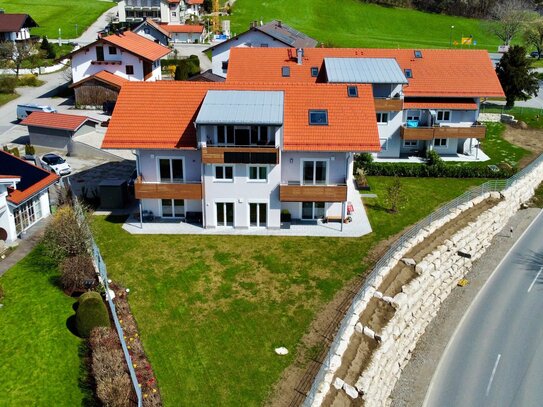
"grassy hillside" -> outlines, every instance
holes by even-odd
[[[30,32],[34,35],[46,35],[52,39],[58,38],[58,30],[61,29],[62,34],[62,38],[76,38],[76,24],[78,25],[77,30],[79,35],[99,17],[104,12],[115,5],[114,2],[99,0],[17,0],[1,0],[0,7],[4,9],[6,13],[24,13],[28,14],[39,24],[40,28],[33,28]]]
[[[425,13],[413,10],[385,7],[363,3],[359,0],[269,0],[265,1],[255,0],[236,0],[231,18],[232,31],[238,33],[244,31],[248,28],[250,21],[262,19],[266,22],[274,18],[279,19],[324,43],[342,47],[375,47],[406,48],[410,47],[427,48],[449,47],[452,25],[456,26],[452,31],[454,40],[460,41],[461,35],[472,35],[477,42],[476,48],[495,51],[500,41],[484,31],[479,20]]]

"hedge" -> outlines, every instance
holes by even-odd
[[[411,177],[426,177],[449,178],[508,178],[514,174],[516,170],[510,169],[499,169],[499,171],[494,171],[486,166],[473,166],[451,165],[432,165],[412,163],[377,163],[373,162],[364,166],[367,175],[374,176],[388,176]]]
[[[92,291],[83,294],[79,299],[79,305],[76,312],[76,326],[80,337],[88,338],[93,328],[100,327],[110,327],[110,321],[108,312],[100,294],[96,292]]]
[[[175,73],[175,80],[185,80],[191,77],[200,73],[200,63],[198,58],[196,55],[192,55],[185,59],[167,59],[161,60],[161,64],[162,68],[172,66],[176,66]]]

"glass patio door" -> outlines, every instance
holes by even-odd
[[[322,218],[325,214],[325,202],[302,202],[302,220],[313,220]]]
[[[323,160],[309,161],[305,160],[303,163],[303,185],[322,185],[326,184],[327,166],[327,162]]]
[[[234,227],[234,203],[216,203],[217,225],[219,227]]]
[[[185,216],[184,204],[184,200],[174,199],[162,199],[162,217],[167,218],[181,218]]]
[[[249,203],[250,215],[250,227],[267,227],[267,203]]]

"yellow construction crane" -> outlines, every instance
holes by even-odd
[[[213,0],[213,14],[212,25],[213,33],[218,34],[220,33],[220,15],[219,17],[220,11],[219,0]]]

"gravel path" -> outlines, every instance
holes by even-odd
[[[444,302],[437,316],[429,325],[425,333],[419,341],[411,359],[395,387],[391,395],[393,407],[408,407],[422,406],[428,387],[441,356],[449,340],[467,309],[475,297],[504,256],[540,211],[540,209],[528,209],[517,212],[502,231],[496,235],[486,253],[474,263],[473,269],[468,275],[469,283],[466,287],[454,289],[451,294]],[[510,230],[513,226],[513,236],[510,238]]]

